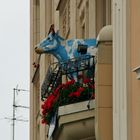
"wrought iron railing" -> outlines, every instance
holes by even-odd
[[[94,79],[94,73],[95,67],[94,60],[94,56],[85,55],[80,57],[70,59],[67,61],[59,63],[52,63],[49,67],[47,72],[45,78],[41,87],[41,94],[42,100],[46,98],[62,81],[62,75],[65,75],[67,79],[72,79],[79,76],[77,75],[80,75],[80,72],[88,71],[91,79]]]

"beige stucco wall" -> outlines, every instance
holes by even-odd
[[[130,25],[131,29],[129,33],[130,33],[130,56],[131,70],[138,66],[140,66],[140,1],[138,0],[130,0],[130,7],[131,5],[130,12]],[[130,105],[131,103],[131,114],[127,114],[131,116],[131,129],[132,135],[131,140],[140,140],[140,80],[137,80],[136,77],[136,73],[132,72],[131,73],[131,81],[130,83],[131,89],[130,93],[131,92],[130,96],[131,100]]]
[[[61,17],[58,17],[62,15],[61,10],[59,12],[57,8],[59,2],[69,2],[66,0],[30,0],[31,7],[30,8],[31,12],[30,13],[30,26],[31,24],[30,29],[31,29],[30,34],[31,34],[30,39],[30,75],[31,82],[34,75],[36,68],[33,68],[33,67],[32,63],[37,60],[38,56],[35,52],[34,49],[35,45],[40,42],[41,39],[43,39],[48,31],[51,24],[54,23],[56,27],[56,29],[61,29],[63,25],[64,26],[67,26],[65,25],[59,24]],[[96,12],[100,12],[101,8],[103,6],[103,2],[105,0],[99,0],[101,4],[102,3],[101,7],[99,3],[96,5],[96,0],[70,0],[70,15],[65,15],[70,17],[70,30],[67,37],[65,38],[95,38],[97,34],[96,25],[100,23],[100,28],[98,28],[99,30],[103,26],[101,22],[104,20],[103,15],[102,16],[103,11],[102,9],[102,12],[97,14]],[[40,97],[40,91],[42,83],[46,74],[47,68],[48,68],[48,64],[54,60],[50,55],[44,55],[44,53],[41,57],[40,63],[40,67],[36,75],[35,81],[30,83],[30,92],[31,90],[30,99],[30,140],[47,140],[47,136],[48,126],[45,126],[41,124],[40,109],[41,104]],[[97,20],[98,16],[98,14],[101,15],[101,20]],[[108,10],[108,7],[106,3],[105,5]],[[61,36],[62,34],[62,29],[60,32]],[[64,7],[64,5],[62,5],[62,10]],[[83,23],[84,27],[80,25]],[[112,0],[106,0],[108,2]],[[111,14],[107,14],[107,18],[109,15]]]
[[[52,11],[49,9],[48,8],[51,4],[49,0],[30,0],[30,6],[31,4],[30,13],[30,37],[30,63],[31,61],[30,70],[30,92],[31,90],[30,99],[30,140],[47,140],[47,132],[48,126],[43,125],[41,124],[40,109],[42,103],[40,99],[40,92],[41,86],[45,76],[47,69],[48,65],[48,61],[45,61],[51,58],[50,57],[49,55],[42,55],[40,60],[39,62],[40,66],[38,69],[36,68],[32,65],[34,61],[35,62],[38,63],[37,58],[38,60],[39,55],[35,53],[34,49],[36,44],[40,42],[40,40],[44,38],[49,29],[51,22],[52,24],[52,19],[53,17],[51,13]],[[35,77],[34,79],[33,81],[33,77]],[[49,14],[48,12],[49,10]],[[47,11],[47,15],[46,13]]]
[[[140,36],[140,0],[129,0],[130,3],[127,6],[129,12],[130,16],[127,18],[130,19],[126,23],[130,28],[127,30],[129,38],[128,39],[128,50],[127,54],[128,70],[127,79],[128,77],[128,88],[127,86],[128,92],[128,140],[140,140],[140,132],[139,134],[140,128],[140,80],[136,80],[136,74],[131,70],[140,65],[140,48],[139,44]],[[30,18],[31,30],[30,32],[31,34],[30,40],[31,44],[30,59],[31,65],[30,70],[30,79],[32,80],[35,70],[32,65],[33,62],[37,59],[37,55],[35,54],[34,49],[35,44],[45,37],[45,35],[49,28],[51,23],[55,23],[57,30],[59,27],[59,13],[56,9],[55,3],[56,5],[61,0],[40,0],[40,7],[35,5],[35,0],[30,0],[31,6]],[[40,69],[38,77],[38,83],[31,83],[30,86],[31,95],[30,98],[30,131],[30,140],[37,140],[38,137],[41,140],[47,139],[46,135],[47,127],[40,125],[40,118],[36,119],[38,111],[38,108],[36,104],[39,92],[38,86],[41,86],[45,74],[48,66],[48,62],[50,62],[50,56],[42,55],[40,63]],[[85,33],[83,37],[95,37],[101,28],[102,28],[103,24],[104,15],[101,13],[105,13],[103,10],[104,3],[103,5],[103,0],[98,0],[97,2],[94,0],[89,0],[89,11],[85,11],[89,14],[89,25],[86,25]],[[84,11],[83,5],[88,0],[71,0],[71,5],[77,2],[80,6],[75,7],[75,5],[70,9],[71,13],[70,18],[71,16],[71,24],[70,22],[71,29],[70,34],[68,38],[81,37],[81,32],[80,22],[77,21],[82,10]],[[101,86],[103,87],[99,87],[99,91],[107,91],[107,93],[111,93],[111,89],[107,87]],[[101,98],[99,107],[101,111],[105,100],[101,100],[104,98]],[[101,74],[104,70],[103,65],[99,65]],[[111,23],[111,19],[106,20],[106,24]],[[107,107],[111,108],[109,101],[107,101]],[[112,13],[109,11],[107,17]],[[95,16],[98,16],[97,20]],[[41,103],[39,101],[39,106]],[[107,0],[108,2],[111,0]]]

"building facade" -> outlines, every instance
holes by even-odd
[[[55,24],[55,30],[59,30],[59,34],[65,39],[82,38],[82,39],[89,38],[98,38],[98,47],[96,69],[95,75],[96,93],[95,100],[91,100],[91,109],[89,110],[85,107],[86,101],[81,103],[67,105],[59,108],[59,114],[58,125],[53,136],[53,140],[95,140],[93,139],[102,140],[140,140],[140,134],[139,132],[140,128],[140,110],[139,112],[140,101],[139,97],[140,85],[139,75],[140,67],[140,49],[139,45],[140,18],[139,14],[140,10],[140,4],[139,0],[123,0],[125,1],[117,0],[30,0],[30,34],[31,32],[30,41],[30,64],[31,62],[30,71],[30,80],[31,78],[30,89],[31,92],[30,97],[30,140],[48,140],[49,125],[41,125],[41,107],[42,103],[40,94],[42,85],[49,66],[49,65],[57,60],[52,55],[48,54],[39,55],[35,53],[34,48],[39,42],[47,36],[51,24]],[[112,33],[113,28],[113,35]]]

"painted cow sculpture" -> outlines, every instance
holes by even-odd
[[[40,54],[44,53],[51,54],[55,57],[57,58],[58,62],[63,62],[69,60],[69,59],[79,57],[83,55],[94,55],[94,51],[96,47],[96,39],[76,39],[66,40],[66,46],[64,46],[60,43],[65,40],[57,34],[59,33],[57,33],[53,34],[52,32],[48,34],[48,37],[41,41],[35,48],[36,53]],[[84,47],[87,51],[83,53],[78,50],[79,46],[80,46]]]
[[[65,40],[63,38],[59,36],[59,34],[54,32],[50,32],[48,35],[48,37],[41,41],[35,48],[36,53],[40,54],[44,53],[51,54],[57,59],[60,64],[69,60],[73,58],[83,58],[85,57],[94,55],[96,51],[96,39],[76,39],[66,40],[65,44],[67,45],[63,46],[61,42]],[[71,79],[75,77],[75,73],[69,75],[70,80]],[[64,67],[65,67],[64,65],[60,65]],[[62,68],[64,69],[66,68]]]

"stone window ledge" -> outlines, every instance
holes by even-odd
[[[139,80],[140,80],[140,66],[139,66],[135,68],[131,71],[136,72],[137,76],[136,78]]]

